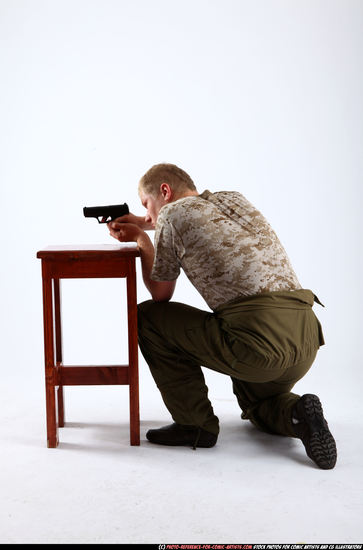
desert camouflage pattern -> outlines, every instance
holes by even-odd
[[[212,310],[236,298],[274,291],[296,290],[302,288],[287,255],[276,234],[261,213],[241,193],[225,191],[213,193],[205,191],[200,195],[183,198],[166,205],[160,210],[155,230],[155,255],[151,278],[158,281],[169,281],[177,279],[181,267],[189,279],[203,297]]]

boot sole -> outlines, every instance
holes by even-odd
[[[155,439],[154,441],[151,437],[147,437],[148,441],[155,444],[169,446],[181,446],[192,447],[193,445],[193,441],[187,441],[179,442],[164,440]],[[197,443],[196,447],[201,448],[209,448],[215,446],[215,443],[209,443],[205,444],[198,442],[200,443]]]
[[[334,438],[329,430],[327,422],[324,417],[322,406],[320,400],[316,395],[310,394],[306,394],[301,399],[301,406],[300,413],[302,413],[302,418],[308,427],[308,434],[302,438],[307,454],[321,469],[331,469],[335,466],[337,458],[337,453],[336,444]]]
[[[203,448],[209,448],[215,446],[218,437],[210,433],[198,433],[196,429],[191,434],[184,430],[180,434],[174,426],[168,426],[164,428],[152,430],[150,430],[146,433],[146,437],[150,443],[168,446],[190,446],[194,448],[198,447]]]

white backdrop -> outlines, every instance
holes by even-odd
[[[324,327],[327,345],[320,351],[315,367],[300,385],[335,403],[343,389],[352,407],[360,407],[362,302],[361,275],[363,110],[362,48],[363,44],[363,5],[361,1],[126,0],[0,0],[0,174],[2,225],[1,230],[1,358],[3,384],[26,379],[43,384],[43,357],[40,261],[35,258],[37,250],[49,244],[114,243],[104,227],[82,217],[82,206],[127,202],[134,213],[143,213],[137,194],[137,180],[154,162],[175,162],[191,175],[200,190],[239,190],[265,214],[286,247],[302,285],[315,291],[327,308],[314,307]],[[67,281],[64,286],[65,360],[69,362],[115,362],[124,334],[120,318],[124,305],[123,281]],[[204,302],[183,276],[178,282],[175,299],[203,308]],[[223,376],[207,374],[213,392],[223,392],[229,383]],[[138,264],[138,299],[147,299]],[[149,373],[141,359],[141,380],[148,380]],[[143,391],[140,402],[146,401],[149,392]]]

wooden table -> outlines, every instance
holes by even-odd
[[[136,282],[135,260],[140,254],[137,247],[127,246],[121,245],[91,245],[51,246],[37,252],[37,256],[42,262],[43,307],[46,399],[47,447],[56,447],[59,441],[58,427],[64,427],[64,413],[63,386],[92,385],[129,385],[130,425],[130,445],[140,445],[139,408],[137,317]],[[127,291],[128,365],[78,366],[63,365],[62,353],[61,305],[60,280],[67,278],[127,278]]]

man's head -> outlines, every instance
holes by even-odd
[[[173,164],[163,163],[152,166],[139,181],[139,195],[143,205],[147,210],[146,221],[150,222],[155,226],[160,209],[164,205],[184,197],[198,194],[194,183],[190,177],[185,171]]]

